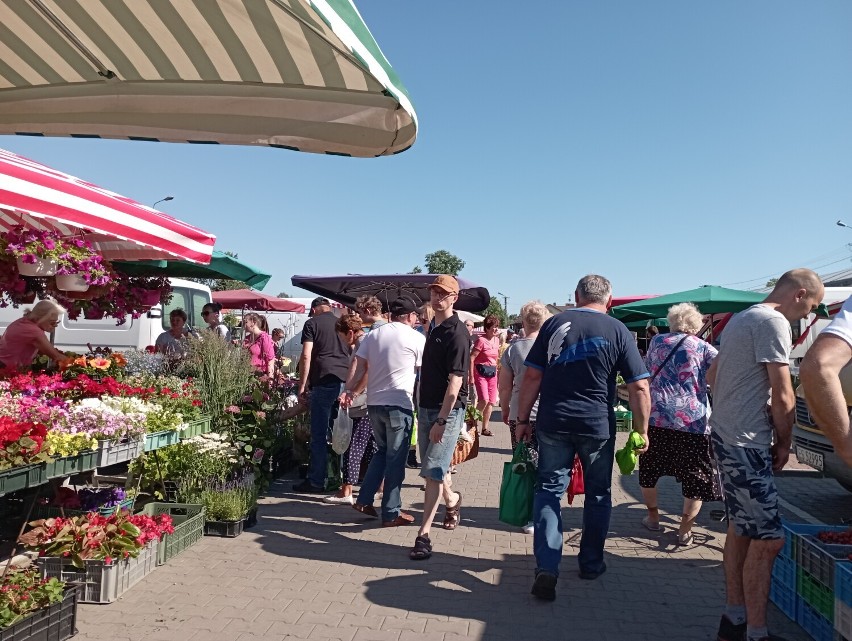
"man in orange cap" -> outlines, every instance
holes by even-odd
[[[451,531],[459,524],[462,495],[452,491],[449,471],[453,454],[463,425],[468,392],[466,381],[469,368],[469,334],[464,324],[454,312],[453,307],[459,296],[459,282],[451,275],[439,275],[430,286],[430,300],[434,314],[434,326],[428,336],[422,357],[418,418],[418,441],[422,464],[421,475],[426,481],[423,518],[410,558],[414,560],[429,559],[433,551],[429,533],[442,494],[446,505],[443,527]]]

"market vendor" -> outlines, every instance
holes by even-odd
[[[44,332],[49,332],[59,325],[61,316],[65,313],[64,308],[51,298],[40,301],[31,309],[24,312],[23,317],[12,322],[0,338],[0,368],[30,366],[39,354],[45,355],[57,362],[66,358],[65,354],[53,347]]]
[[[156,352],[162,353],[171,358],[179,358],[186,355],[188,349],[187,338],[189,331],[186,325],[188,316],[183,309],[177,308],[170,312],[169,316],[170,324],[170,329],[159,335],[155,343]]]

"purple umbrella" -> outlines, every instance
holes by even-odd
[[[376,295],[386,309],[390,302],[404,295],[410,296],[420,303],[430,300],[429,286],[437,276],[433,274],[407,274],[373,275],[350,274],[338,276],[294,276],[290,279],[293,285],[348,305],[353,305],[357,297],[364,295]],[[479,312],[487,308],[490,301],[490,295],[487,289],[479,286],[466,279],[457,277],[460,288],[460,296],[454,308],[462,311]]]

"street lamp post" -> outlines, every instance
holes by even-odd
[[[841,220],[837,220],[836,223],[837,226],[843,227],[852,228],[852,227]]]
[[[504,306],[504,313],[506,321],[507,325],[508,324],[509,318],[508,312],[507,305],[508,296],[507,296],[500,292],[497,292],[497,295],[503,298]]]
[[[172,196],[167,196],[155,202],[152,206],[152,208],[156,209],[156,207],[159,203],[173,200],[175,198]]]

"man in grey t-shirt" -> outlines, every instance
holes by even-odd
[[[713,392],[713,412],[710,419],[713,448],[721,475],[729,519],[724,555],[727,595],[725,612],[722,617],[717,637],[719,641],[768,641],[770,637],[766,628],[766,607],[773,563],[784,544],[773,472],[784,467],[789,456],[795,407],[788,362],[791,343],[790,323],[806,317],[822,300],[824,288],[816,273],[806,269],[797,269],[784,273],[765,301],[734,316],[723,331],[719,353],[710,368],[707,378]]]

